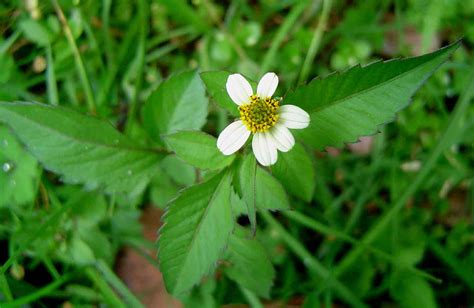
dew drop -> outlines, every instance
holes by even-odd
[[[127,170],[127,175],[130,176],[133,174],[132,170],[128,169],[130,170]]]
[[[7,162],[2,165],[2,170],[6,173],[10,172],[12,170],[13,166],[11,163]]]
[[[17,184],[18,183],[14,180],[11,181],[11,186],[15,187]]]

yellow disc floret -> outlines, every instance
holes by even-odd
[[[279,116],[276,111],[279,109],[279,101],[270,97],[265,98],[261,98],[257,95],[251,95],[249,103],[239,106],[240,118],[249,131],[253,133],[266,131],[272,127],[276,124]]]

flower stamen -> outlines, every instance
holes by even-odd
[[[257,95],[251,95],[249,104],[244,104],[239,106],[240,118],[249,131],[250,131],[254,134],[257,132],[264,132],[268,130],[276,124],[279,117],[277,113],[279,107],[279,100],[269,97],[261,98]]]

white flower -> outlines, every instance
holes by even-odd
[[[277,160],[277,150],[284,152],[288,151],[295,145],[295,140],[289,129],[302,129],[307,127],[310,122],[309,114],[302,109],[294,105],[286,105],[280,106],[280,101],[272,97],[278,85],[278,76],[274,73],[266,73],[261,79],[258,84],[256,94],[254,94],[251,86],[245,78],[239,74],[233,74],[228,77],[226,87],[228,93],[230,97],[238,106],[240,114],[240,119],[227,126],[220,134],[217,141],[217,146],[224,155],[230,155],[239,150],[245,143],[251,134],[253,134],[252,147],[254,153],[257,160],[261,165],[266,166],[275,164]]]

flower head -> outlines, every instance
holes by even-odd
[[[310,118],[307,112],[297,106],[291,105],[284,105],[280,106],[280,100],[272,98],[278,84],[278,78],[276,74],[272,73],[266,73],[261,79],[258,84],[256,93],[254,93],[250,84],[241,74],[233,74],[228,77],[226,87],[228,93],[230,97],[238,106],[240,114],[240,119],[227,126],[220,134],[217,141],[217,146],[224,155],[230,155],[239,150],[245,143],[251,134],[253,134],[252,145],[253,151],[258,162],[262,165],[267,166],[275,164],[277,160],[277,150],[284,152],[288,151],[294,146],[295,140],[289,129],[299,129],[306,128],[310,122]]]

